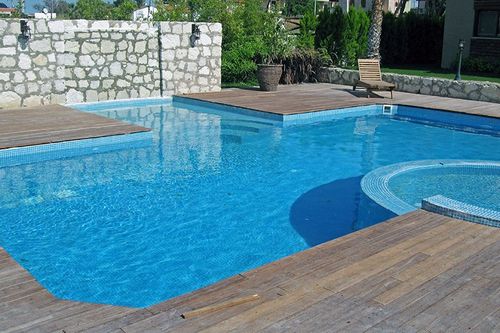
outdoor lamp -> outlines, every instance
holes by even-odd
[[[190,37],[190,41],[191,47],[195,47],[196,45],[196,41],[200,39],[201,32],[198,25],[194,24],[192,24],[192,32]]]
[[[20,25],[21,35],[23,39],[28,40],[30,39],[31,35],[31,30],[29,26],[28,25],[28,21],[26,20],[20,20]]]
[[[458,48],[458,61],[457,72],[455,78],[455,80],[460,81],[461,79],[461,73],[462,57],[465,44],[465,42],[463,39],[459,39]]]

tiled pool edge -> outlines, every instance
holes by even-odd
[[[358,106],[342,107],[333,109],[311,110],[306,112],[290,114],[284,114],[238,106],[220,102],[204,100],[193,96],[185,96],[173,95],[172,102],[180,106],[184,105],[215,109],[222,111],[263,118],[270,120],[282,122],[282,126],[298,125],[338,119],[348,117],[386,114],[383,112],[384,106],[391,106],[391,112],[386,115],[398,120],[408,121],[458,130],[482,134],[496,135],[500,135],[500,118],[492,117],[485,115],[477,115],[440,109],[409,105],[389,102],[385,104],[377,102],[370,104]]]
[[[417,160],[419,161],[406,162],[393,164],[375,169],[365,175],[361,181],[361,187],[364,193],[378,204],[387,209],[399,215],[402,215],[418,209],[402,200],[391,191],[388,185],[391,178],[402,173],[418,169],[425,169],[434,168],[438,165],[442,167],[453,166],[459,166],[471,168],[500,168],[500,162],[493,161],[473,160]],[[428,211],[459,219],[482,224],[499,227],[500,221],[500,212],[479,207],[448,198],[439,195],[422,200],[422,209],[425,202]]]
[[[339,119],[347,117],[354,117],[361,116],[382,114],[382,105],[378,104],[358,106],[340,108],[323,110],[317,110],[300,113],[290,114],[283,114],[237,106],[211,101],[207,101],[191,97],[174,95],[172,101],[177,106],[194,106],[204,108],[216,109],[219,111],[235,113],[242,115],[251,116],[280,122],[283,127],[294,125],[309,124],[309,123]]]
[[[0,150],[0,168],[32,163],[62,158],[114,151],[124,148],[134,147],[139,148],[149,146],[152,141],[152,135],[151,131],[139,132],[90,138],[35,145],[3,149]]]
[[[423,199],[422,202],[422,209],[431,212],[453,218],[494,227],[500,228],[500,212],[472,205],[440,195],[437,195],[432,197]]]
[[[77,103],[65,104],[64,106],[85,112],[91,112],[102,111],[110,109],[117,109],[134,107],[151,106],[162,105],[166,102],[172,101],[172,96],[166,97],[153,97],[145,98],[123,99],[93,102]]]

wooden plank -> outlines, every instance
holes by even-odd
[[[246,303],[257,300],[261,297],[257,293],[252,295],[246,296],[232,299],[225,302],[209,305],[204,307],[189,311],[182,313],[181,317],[185,319],[190,319],[195,317],[204,315],[223,310],[228,308]]]
[[[351,87],[331,84],[302,84],[296,85],[280,86],[277,92],[264,92],[253,89],[229,89],[214,93],[203,93],[183,95],[184,97],[226,105],[245,108],[257,111],[285,115],[313,112],[350,107],[378,104],[395,104],[429,108],[433,109],[500,118],[500,104],[484,102],[399,92],[395,92],[394,99],[383,98],[384,96],[389,97],[389,93],[377,93],[381,98],[366,98],[366,92],[362,91],[353,92]]]
[[[299,331],[304,332],[329,331],[392,331],[419,330],[431,327],[437,331],[494,328],[498,327],[500,284],[495,274],[499,268],[497,254],[500,247],[500,229],[460,221],[423,211],[415,211],[302,252],[204,288],[145,309],[134,309],[57,300],[41,288],[31,289],[37,282],[1,249],[0,282],[0,294],[6,300],[0,303],[0,330],[10,332],[32,331],[49,332],[134,332],[157,331],[186,332],[249,332]],[[180,317],[183,312],[213,306],[219,311],[185,320]],[[222,309],[220,304],[231,304],[235,298],[243,298],[255,293],[262,296],[257,300]],[[387,305],[374,301],[385,297],[391,300]],[[458,315],[465,320],[452,320]]]
[[[17,109],[4,109],[0,110],[0,149],[67,141],[115,135],[127,134],[147,131],[150,130],[143,127],[130,124],[117,120],[100,116],[95,114],[79,111],[58,105],[53,105],[49,106],[45,106]]]

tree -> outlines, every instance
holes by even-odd
[[[134,3],[135,1],[136,7],[137,8],[141,8],[145,5],[146,1],[144,0],[133,0]],[[113,4],[115,7],[119,7],[122,3],[126,1],[127,0],[114,0],[113,3]]]
[[[12,13],[11,17],[14,18],[20,18],[24,16],[24,0],[19,0],[15,7],[16,10]]]
[[[308,11],[301,19],[299,23],[299,34],[297,40],[298,46],[302,48],[310,49],[314,49],[315,38],[314,37],[314,33],[318,24],[316,16],[314,15],[312,11]]]
[[[367,54],[368,58],[373,58],[380,59],[380,45],[382,29],[383,15],[383,0],[374,0],[372,5],[371,22],[368,34],[368,43]]]
[[[287,16],[297,16],[304,15],[308,12],[312,12],[314,9],[314,0],[287,0],[285,3],[285,12]]]
[[[119,5],[114,7],[112,10],[112,19],[115,20],[129,20],[132,18],[132,14],[137,8],[137,2],[133,0],[123,0],[121,1],[120,1]]]
[[[95,20],[99,20],[108,19],[111,15],[111,6],[106,3],[102,0],[78,0],[75,5],[75,9],[72,14],[72,18],[79,19]]]
[[[173,0],[166,2],[162,0],[157,0],[156,2],[157,12],[153,14],[153,18],[157,21],[187,21],[192,20],[190,6],[188,0]]]

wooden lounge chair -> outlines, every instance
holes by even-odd
[[[377,59],[358,59],[358,63],[359,73],[360,79],[354,84],[353,89],[354,91],[358,86],[366,88],[368,93],[369,98],[372,91],[387,91],[387,90],[391,92],[391,100],[393,97],[393,90],[396,86],[392,83],[386,82],[382,80],[382,76],[380,68],[380,61]]]

